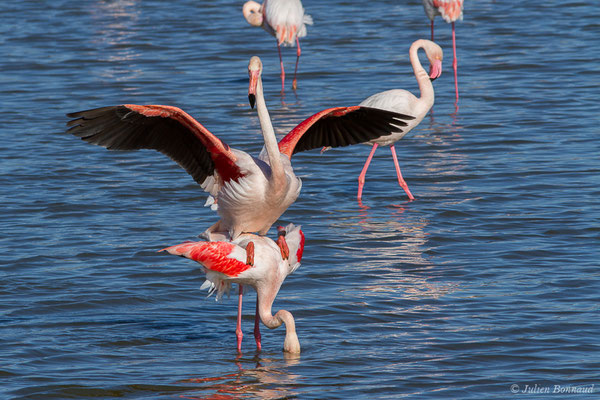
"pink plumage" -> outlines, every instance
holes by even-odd
[[[254,288],[257,293],[257,302],[254,333],[258,349],[261,350],[261,339],[259,327],[259,320],[272,330],[284,323],[286,327],[286,337],[284,343],[284,351],[296,353],[300,352],[300,346],[295,329],[295,323],[292,315],[288,311],[280,310],[273,317],[271,308],[277,294],[285,278],[299,267],[303,252],[305,239],[300,227],[291,224],[278,228],[279,233],[278,244],[268,237],[251,234],[242,234],[234,240],[228,240],[226,234],[215,234],[219,241],[186,242],[163,249],[171,254],[185,257],[202,264],[207,279],[200,289],[209,288],[209,294],[216,292],[218,300],[235,283],[239,284],[238,314],[236,334],[238,351],[241,351],[242,334],[241,325],[242,285]],[[284,256],[281,245],[289,251],[289,256]]]
[[[230,277],[237,277],[241,273],[252,267],[251,266],[232,257],[231,256],[235,248],[234,244],[230,242],[186,242],[181,244],[169,247],[162,250],[171,254],[185,257],[195,261],[201,264],[206,268],[213,271],[221,273]]]
[[[444,20],[449,23],[459,20],[462,20],[463,14],[463,6],[464,0],[433,0],[433,5],[438,11]]]

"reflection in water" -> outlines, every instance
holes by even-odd
[[[356,235],[347,242],[351,244],[347,249],[356,253],[358,260],[369,260],[368,268],[382,268],[400,262],[427,267],[431,266],[430,262],[422,256],[423,248],[426,242],[426,236],[424,230],[429,222],[425,219],[414,219],[404,215],[408,206],[398,205],[391,205],[382,210],[372,210],[366,206],[361,207],[357,217],[347,218],[334,227],[334,230],[346,230],[346,236],[353,231],[353,227],[358,226],[359,232],[354,228]]]
[[[449,135],[453,137],[457,136],[460,137],[459,132],[465,129],[462,125],[459,124],[459,115],[457,109],[449,115],[452,121],[448,124],[441,123],[436,121],[436,114],[432,108],[429,114],[429,126],[425,128],[425,125],[422,121],[419,131],[425,131],[423,132],[433,133],[433,135],[429,134],[427,138],[432,137],[432,138],[439,137],[443,135]]]
[[[296,107],[300,104],[296,90],[293,90],[294,100],[293,102],[286,101],[286,97],[284,92],[281,92],[280,96],[281,105],[283,109],[289,109],[289,107]]]
[[[105,80],[118,81],[130,81],[140,76],[142,72],[139,68],[134,68],[135,60],[141,57],[141,52],[131,45],[137,41],[135,37],[136,32],[134,27],[140,13],[137,0],[120,0],[116,1],[98,1],[91,10],[95,33],[89,40],[96,49],[94,56],[98,62],[106,63],[99,73],[100,77]],[[132,91],[137,88],[127,88]]]
[[[416,139],[419,146],[419,156],[422,170],[427,173],[422,176],[431,181],[436,194],[432,193],[431,196],[447,198],[455,193],[459,199],[470,199],[470,190],[462,184],[465,174],[469,174],[468,170],[470,164],[467,150],[463,148],[464,139],[460,133],[466,128],[460,123],[460,118],[452,114],[450,115],[452,119],[450,123],[444,123],[437,121],[443,119],[439,112],[435,117],[431,113],[428,125],[423,123]]]
[[[242,366],[243,361],[239,356],[234,362],[238,371],[216,377],[182,379],[179,383],[199,385],[189,393],[180,397],[187,399],[229,399],[252,398],[271,399],[286,398],[299,395],[292,390],[299,379],[298,375],[288,374],[286,367],[297,364],[299,356],[296,356],[282,360],[276,360],[256,357],[252,362],[253,367],[247,369]]]
[[[382,209],[374,210],[366,206],[361,206],[358,215],[343,219],[331,227],[335,235],[342,238],[344,244],[342,248],[343,254],[338,254],[339,258],[351,260],[354,266],[371,277],[360,284],[358,296],[364,298],[373,295],[380,297],[382,293],[390,293],[391,298],[399,296],[403,299],[417,300],[424,297],[437,298],[455,290],[453,284],[433,282],[430,280],[436,276],[435,264],[423,254],[428,249],[426,228],[430,222],[426,219],[415,215],[409,203],[405,205],[391,205]]]
[[[440,274],[432,258],[427,255],[432,247],[428,244],[430,220],[422,216],[423,204],[419,202],[419,194],[416,194],[416,201],[390,205],[382,208],[372,208],[360,203],[358,213],[342,221],[333,228],[339,236],[344,238],[343,257],[352,261],[356,268],[370,272],[370,278],[362,283],[358,292],[352,293],[367,302],[367,297],[381,297],[382,293],[389,294],[389,299],[396,299],[395,313],[413,312],[423,304],[417,300],[428,298],[436,299],[458,290],[457,284],[452,282],[440,282],[437,278]],[[464,128],[456,115],[452,116],[450,124],[438,123],[431,113],[429,125],[423,124],[417,132],[417,142],[422,178],[432,186],[428,191],[421,193],[422,198],[436,198],[436,206],[444,208],[453,206],[446,199],[453,196],[460,199],[469,199],[468,190],[461,184],[466,171],[469,167],[468,156],[462,151],[460,145],[464,140],[460,133]],[[409,310],[404,300],[413,300],[418,302],[408,304]],[[438,112],[437,116],[441,121],[442,117]],[[447,113],[443,119],[449,119]]]

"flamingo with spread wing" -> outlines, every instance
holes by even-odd
[[[205,231],[204,237],[210,240],[213,232],[228,232],[231,239],[236,239],[240,234],[255,232],[264,236],[271,226],[296,199],[301,189],[301,181],[294,174],[290,159],[294,153],[326,146],[335,147],[366,142],[373,139],[401,131],[413,117],[385,110],[359,106],[328,108],[308,118],[297,126],[278,143],[266,108],[261,81],[262,63],[258,57],[251,57],[248,68],[250,81],[249,97],[252,107],[256,101],[265,145],[257,159],[240,150],[232,149],[180,108],[162,105],[143,105],[127,104],[100,108],[68,114],[73,119],[67,123],[70,133],[90,143],[102,146],[110,150],[154,149],[167,155],[188,172],[216,201],[220,220]]]

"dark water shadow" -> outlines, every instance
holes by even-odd
[[[275,357],[262,353],[258,353],[251,357],[239,355],[234,360],[224,361],[232,364],[229,368],[232,372],[216,376],[186,378],[176,383],[191,386],[197,386],[179,398],[196,400],[217,399],[237,399],[250,398],[273,399],[293,397],[299,395],[294,390],[294,386],[300,380],[300,376],[289,372],[288,368],[299,363],[300,355],[291,355],[284,353],[282,357]]]

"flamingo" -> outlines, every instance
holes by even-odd
[[[264,28],[267,32],[276,37],[281,71],[281,91],[284,92],[285,74],[281,53],[281,45],[286,46],[294,46],[294,41],[297,46],[297,56],[292,86],[293,90],[297,90],[297,73],[299,60],[301,53],[299,38],[306,36],[306,25],[312,25],[313,21],[311,16],[304,13],[304,9],[300,0],[264,0],[262,5],[254,1],[248,1],[244,4],[242,12],[245,18],[250,25]]]
[[[389,145],[390,147],[399,183],[411,200],[415,200],[402,176],[397,159],[394,143],[403,138],[406,134],[420,123],[434,103],[434,90],[431,82],[441,75],[443,54],[442,49],[432,41],[421,39],[412,43],[409,54],[412,67],[419,86],[421,96],[418,98],[410,92],[400,89],[389,90],[372,95],[359,104],[362,106],[376,108],[413,115],[414,119],[410,121],[403,131],[371,140],[365,144],[372,145],[372,149],[358,178],[359,185],[357,197],[360,203],[367,170],[378,145]],[[418,53],[419,49],[424,49],[430,64],[430,73],[428,74],[422,66],[419,60]]]
[[[463,6],[464,0],[423,0],[424,9],[426,14],[431,21],[431,41],[434,41],[434,17],[440,14],[447,23],[451,23],[452,29],[453,59],[453,63],[455,86],[455,90],[456,102],[458,102],[459,95],[458,95],[457,72],[456,40],[455,37],[455,20],[463,20]]]
[[[313,149],[322,146],[344,146],[366,141],[401,130],[412,117],[388,111],[358,106],[329,108],[311,116],[296,127],[278,143],[264,101],[261,78],[262,64],[258,57],[251,57],[248,69],[250,79],[249,98],[252,108],[256,102],[265,145],[258,158],[228,146],[183,110],[172,106],[123,104],[67,114],[72,120],[67,123],[68,132],[90,143],[102,146],[110,150],[154,149],[167,155],[185,169],[202,188],[210,194],[207,204],[217,209],[221,218],[201,235],[210,241],[213,232],[228,232],[231,239],[236,239],[240,234],[256,232],[260,235],[265,235],[273,224],[298,197],[301,187],[301,180],[294,175],[290,158],[295,152]]]
[[[243,286],[249,286],[255,289],[257,295],[254,334],[258,351],[262,349],[259,320],[270,329],[274,329],[284,323],[286,328],[283,351],[291,353],[300,353],[300,345],[295,328],[295,322],[291,313],[285,310],[280,310],[273,316],[272,311],[272,304],[285,278],[299,267],[302,258],[305,238],[300,226],[290,224],[285,227],[278,227],[279,237],[285,237],[284,246],[280,240],[276,242],[267,237],[250,234],[243,234],[233,241],[228,241],[226,236],[215,235],[218,241],[200,242],[187,242],[160,250],[175,255],[186,257],[201,264],[206,275],[206,280],[200,289],[209,289],[209,296],[215,292],[218,301],[224,293],[228,293],[233,283],[237,283],[239,287],[238,311],[236,332],[238,352],[241,352],[242,333],[241,324],[241,308],[243,292]]]

